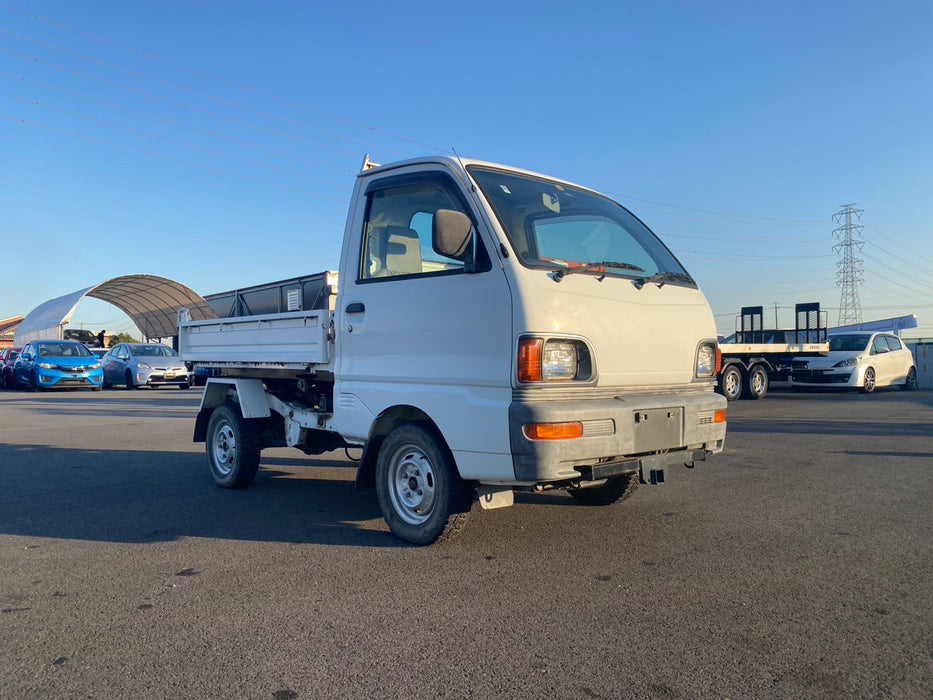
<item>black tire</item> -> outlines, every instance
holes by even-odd
[[[918,381],[917,372],[915,367],[911,367],[905,380],[904,384],[901,385],[901,389],[907,391],[912,391],[918,389]]]
[[[759,400],[764,398],[767,394],[769,387],[769,377],[767,371],[761,364],[756,364],[748,371],[745,384],[743,391],[743,399]]]
[[[570,495],[579,503],[589,506],[607,506],[626,499],[632,494],[639,484],[638,473],[633,473],[610,477],[605,484],[600,486],[569,490]]]
[[[724,368],[721,372],[719,382],[719,392],[729,401],[737,400],[741,395],[743,390],[744,380],[743,373],[739,366],[732,364]]]
[[[871,367],[867,367],[863,379],[863,384],[861,388],[862,393],[868,394],[873,393],[876,387],[876,379],[875,370]]]
[[[127,390],[131,390],[135,389],[133,377],[132,373],[128,368],[125,373],[124,381],[125,389]]]
[[[376,468],[376,487],[379,504],[384,517],[392,532],[401,539],[416,545],[426,545],[455,536],[464,525],[472,505],[472,488],[460,478],[451,452],[436,430],[424,423],[405,423],[394,429],[386,438],[379,451]]]
[[[30,382],[29,387],[30,391],[35,392],[40,392],[40,383],[38,377],[38,373],[34,370],[30,376]]]
[[[211,474],[216,484],[224,488],[242,488],[249,485],[254,479],[259,467],[261,448],[261,434],[259,421],[244,419],[238,407],[228,402],[214,410],[208,423],[206,439],[206,450]]]
[[[179,385],[179,389],[181,390],[185,390],[189,389],[189,383],[183,383]]]

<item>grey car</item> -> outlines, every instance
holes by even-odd
[[[104,373],[104,386],[122,385],[129,389],[142,387],[175,386],[186,389],[190,386],[186,366],[176,351],[170,347],[159,343],[119,343],[110,349],[101,360]]]

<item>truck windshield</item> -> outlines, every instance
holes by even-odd
[[[491,205],[523,264],[529,267],[577,271],[602,277],[617,276],[632,279],[663,278],[663,283],[690,286],[696,285],[673,255],[648,228],[626,209],[609,199],[595,193],[540,178],[477,166],[469,166],[468,170]]]

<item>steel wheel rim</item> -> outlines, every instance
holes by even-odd
[[[392,457],[388,474],[388,489],[393,508],[402,520],[411,525],[421,525],[429,519],[434,510],[437,498],[436,479],[435,471],[431,462],[422,450],[415,445],[407,444],[397,449]]]
[[[752,390],[757,394],[761,393],[764,387],[764,383],[765,379],[763,370],[758,370],[753,373],[750,381]]]
[[[236,437],[232,428],[228,423],[224,423],[218,427],[213,437],[212,444],[213,459],[215,470],[222,476],[227,476],[232,472],[236,457],[237,452]]]
[[[873,390],[875,383],[875,375],[873,369],[869,368],[865,373],[864,382],[864,388],[869,391]]]

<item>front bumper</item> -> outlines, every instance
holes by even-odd
[[[794,370],[791,375],[792,386],[822,387],[844,387],[851,388],[859,386],[859,372],[852,367],[845,368]]]
[[[704,391],[639,394],[623,394],[602,398],[550,400],[536,397],[514,397],[509,409],[510,437],[515,477],[518,482],[534,483],[590,481],[639,470],[645,482],[662,481],[664,468],[705,459],[706,454],[722,452],[726,430],[726,421],[716,422],[716,411],[725,411],[727,403],[724,397],[709,390]],[[579,422],[583,425],[582,437],[559,440],[532,440],[525,436],[524,425],[531,423],[556,423]]]
[[[100,387],[103,382],[103,372],[99,369],[82,372],[67,372],[56,370],[40,369],[37,373],[40,388],[63,388]]]
[[[187,385],[189,382],[187,370],[183,369],[171,370],[154,369],[152,370],[138,370],[136,376],[136,385],[157,386]]]

